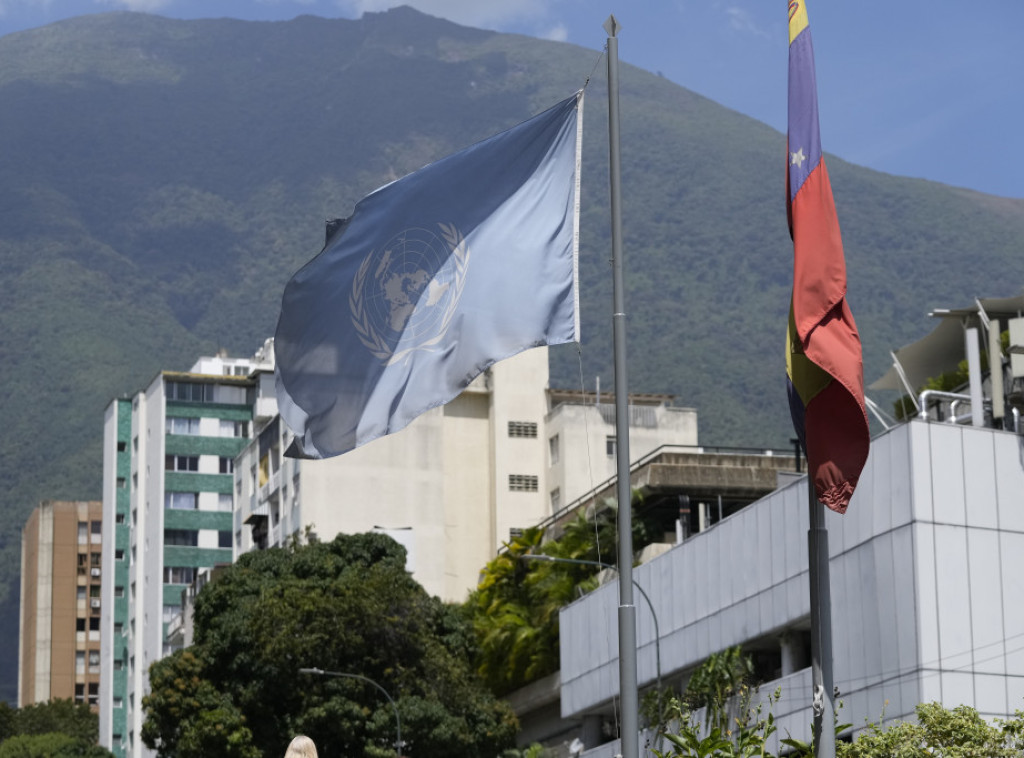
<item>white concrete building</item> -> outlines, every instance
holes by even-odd
[[[967,703],[986,717],[1009,716],[1024,703],[1024,505],[1024,458],[1021,437],[1008,431],[915,420],[889,430],[873,440],[870,456],[846,516],[828,514],[834,641],[834,675],[844,703],[840,720],[862,726],[868,720],[907,718],[918,703],[936,700],[949,707]],[[759,654],[760,669],[770,672],[762,694],[781,686],[782,698],[774,710],[780,735],[809,739],[811,687],[807,635],[809,615],[806,479],[802,477],[635,569],[635,579],[647,592],[659,621],[662,680],[679,685],[710,654],[736,644]],[[609,719],[618,690],[617,586],[613,581],[561,611],[561,717],[580,726],[589,758],[609,758],[618,752],[618,742],[598,745],[601,719]],[[640,685],[651,686],[656,679],[654,623],[647,607],[637,606]]]
[[[129,398],[114,400],[107,409],[104,428],[102,611],[100,629],[100,743],[120,757],[149,755],[140,738],[143,715],[140,701],[148,691],[148,667],[172,650],[166,636],[167,625],[180,610],[182,591],[190,585],[198,569],[231,562],[232,464],[251,432],[256,384],[248,377],[264,361],[262,352],[252,359],[202,358],[187,372],[160,372],[146,389]]]
[[[235,463],[234,553],[278,545],[308,529],[325,541],[339,533],[386,532],[408,550],[408,568],[429,593],[460,603],[476,585],[480,570],[514,534],[545,519],[607,478],[615,463],[605,452],[612,423],[605,405],[596,405],[594,396],[548,391],[548,348],[534,348],[492,366],[449,404],[424,413],[405,429],[332,459],[296,460],[283,456],[293,438],[271,403],[255,410],[257,434]],[[696,444],[696,412],[669,406],[668,396],[640,397],[631,414],[635,419],[632,453],[637,456],[664,444]],[[256,381],[273,383],[271,373]]]

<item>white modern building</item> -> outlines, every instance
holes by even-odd
[[[870,455],[846,515],[828,513],[835,684],[841,694],[840,720],[860,729],[869,721],[911,719],[917,703],[937,701],[948,707],[966,704],[988,718],[1012,716],[1024,703],[1024,438],[1020,435],[1024,393],[1024,300],[980,300],[968,309],[935,311],[941,322],[931,336],[894,353],[895,370],[876,385],[910,389],[968,359],[969,382],[955,392],[926,391],[912,398],[918,414],[873,438]],[[655,684],[659,650],[662,681],[679,689],[707,656],[737,644],[753,656],[762,680],[761,697],[781,687],[781,700],[773,706],[779,737],[810,738],[811,673],[809,666],[808,506],[805,476],[728,516],[635,569],[634,578],[652,601],[650,609],[637,602],[640,686]],[[619,751],[618,740],[606,741],[618,693],[617,584],[613,581],[562,610],[560,617],[561,672],[554,688],[563,721],[583,740],[587,758],[610,758]],[[981,371],[980,344],[986,344],[996,371]],[[1009,351],[999,347],[1009,333]]]
[[[1024,704],[1024,523],[1024,459],[1020,437],[1010,432],[917,420],[890,429],[873,440],[870,457],[846,516],[828,513],[835,681],[844,703],[840,720],[861,726],[868,720],[908,718],[918,703],[937,700],[949,707],[966,703],[988,717],[1010,715]],[[808,652],[809,598],[807,563],[808,508],[805,477],[770,495],[635,569],[634,578],[650,597],[659,622],[662,678],[678,685],[710,654],[736,644],[761,655],[762,667],[775,672],[761,688],[762,695],[781,686],[782,697],[774,709],[780,735],[809,739],[811,683]],[[598,746],[601,720],[610,718],[618,689],[617,586],[613,581],[561,611],[561,717],[581,725],[590,758],[616,755],[617,741]],[[647,608],[638,606],[639,678],[643,687],[656,680],[654,623]]]
[[[303,461],[284,456],[293,437],[271,403],[255,410],[257,433],[235,462],[234,554],[283,544],[291,537],[305,538],[307,529],[322,541],[332,539],[337,533],[385,532],[407,548],[409,571],[431,594],[460,603],[476,585],[480,570],[514,534],[545,519],[609,475],[609,429],[614,429],[605,407],[595,404],[595,398],[548,391],[548,348],[534,348],[492,366],[450,403],[426,412],[404,429],[335,458]],[[645,405],[634,413],[640,435],[634,444],[643,450],[667,443],[696,444],[696,412],[668,406],[669,397],[640,398]],[[273,377],[269,372],[255,381],[268,383],[261,396],[268,399]]]
[[[130,398],[116,399],[107,408],[104,426],[102,592],[100,635],[100,743],[120,757],[149,755],[140,738],[143,715],[141,700],[148,691],[147,671],[150,665],[172,651],[166,635],[168,624],[180,611],[182,591],[190,585],[199,569],[232,562],[232,465],[251,432],[257,386],[249,375],[264,362],[263,350],[251,359],[233,359],[222,356],[202,358],[187,372],[161,371],[144,390]]]

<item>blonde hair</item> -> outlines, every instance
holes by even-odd
[[[308,737],[304,735],[298,735],[292,740],[287,749],[284,758],[318,758],[317,750],[313,741]]]

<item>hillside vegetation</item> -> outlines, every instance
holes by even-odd
[[[290,22],[180,21],[133,13],[92,15],[0,38],[0,261],[0,380],[6,433],[0,441],[0,634],[15,640],[20,527],[41,498],[99,499],[103,409],[113,397],[136,391],[161,368],[186,369],[197,355],[223,349],[247,355],[273,333],[283,284],[322,244],[324,219],[347,215],[358,198],[385,182],[526,118],[584,85],[599,53],[565,44],[468,29],[402,8],[352,21],[302,17]],[[626,65],[621,74],[623,188],[630,382],[633,391],[669,392],[700,411],[700,438],[707,444],[785,446],[791,434],[783,384],[783,330],[789,295],[792,257],[784,213],[784,135],[659,77]],[[1024,204],[923,181],[885,175],[828,158],[849,267],[850,301],[862,335],[869,381],[887,368],[889,350],[923,334],[927,309],[1018,293],[1024,281]],[[603,66],[599,66],[586,95],[581,238],[582,347],[553,350],[552,381],[558,386],[612,385],[606,119]],[[13,699],[17,646],[0,651],[0,698]],[[822,114],[824,145],[828,146],[828,122],[844,114]]]

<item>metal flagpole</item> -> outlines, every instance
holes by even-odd
[[[814,754],[817,758],[835,758],[835,720],[830,586],[828,534],[824,521],[824,506],[818,502],[812,477],[813,473],[809,470],[807,480],[810,521],[808,535],[811,630],[812,683],[813,701],[813,732]]]
[[[619,597],[620,601],[618,612],[620,697],[621,714],[621,758],[639,758],[639,742],[636,611],[633,601],[633,561],[629,451],[628,399],[625,352],[624,276],[623,278],[620,178],[617,32],[622,28],[612,14],[603,25],[607,33],[610,167],[613,285],[613,330],[617,471]]]

